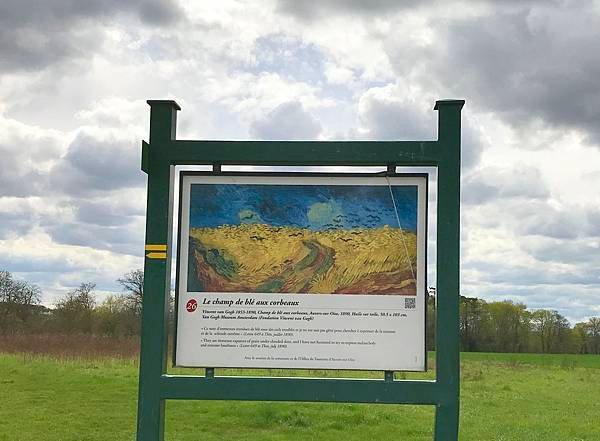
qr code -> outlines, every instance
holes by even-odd
[[[405,309],[415,309],[416,307],[416,299],[414,298],[405,298]]]

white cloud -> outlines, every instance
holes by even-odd
[[[337,85],[351,85],[355,80],[355,75],[354,71],[348,68],[340,66],[336,64],[332,63],[327,63],[325,67],[325,75],[329,83]]]
[[[112,288],[116,286],[115,278],[129,269],[139,267],[142,263],[142,257],[119,254],[86,246],[61,245],[55,242],[42,230],[37,228],[27,234],[17,237],[0,240],[0,247],[2,254],[0,261],[0,266],[27,278],[34,283],[38,283],[43,289],[49,286],[56,293],[70,289],[85,280],[97,281],[100,289],[107,287]],[[53,299],[45,295],[43,301],[50,304]]]
[[[326,0],[307,9],[301,2],[279,1],[247,3],[230,0],[214,3],[166,0],[105,1],[92,5],[66,0],[52,0],[34,8],[32,1],[10,1],[0,6],[0,36],[11,34],[0,47],[0,215],[0,266],[41,285],[48,299],[86,280],[97,281],[103,291],[116,289],[114,280],[126,271],[141,266],[146,182],[140,168],[140,140],[147,137],[149,112],[145,99],[176,99],[183,108],[178,117],[180,138],[423,139],[436,139],[435,99],[467,98],[463,114],[463,293],[493,299],[514,298],[534,307],[557,307],[573,320],[599,313],[600,283],[595,279],[600,231],[600,159],[596,78],[599,64],[595,49],[600,19],[591,2],[459,2],[451,7],[442,2],[370,2]]]

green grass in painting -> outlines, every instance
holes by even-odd
[[[543,355],[529,354],[481,354],[467,353],[462,356],[461,440],[489,441],[553,441],[600,440],[600,400],[600,356]],[[100,359],[94,360],[63,360],[28,355],[0,354],[0,441],[63,441],[134,440],[137,391],[137,364],[131,360]],[[167,403],[167,441],[218,440],[366,440],[432,440],[433,411],[432,407],[340,404],[178,401]],[[400,376],[414,378],[420,374],[406,374]],[[221,372],[234,375],[240,372]]]

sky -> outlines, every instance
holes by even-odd
[[[192,184],[190,194],[190,227],[218,227],[222,225],[265,224],[272,226],[288,226],[309,229],[315,231],[363,228],[381,228],[386,226],[408,230],[417,233],[417,187],[413,185],[408,186],[366,185],[294,185],[224,184]],[[395,199],[391,199],[390,188]]]
[[[573,323],[600,314],[600,56],[600,1],[487,0],[410,2],[403,0],[322,0],[314,2],[287,0],[197,2],[180,0],[45,0],[2,0],[0,10],[0,268],[40,286],[47,305],[84,281],[96,282],[99,296],[120,290],[115,280],[127,271],[142,267],[146,178],[140,170],[141,139],[148,139],[149,110],[146,99],[175,99],[181,106],[177,137],[191,139],[296,139],[341,140],[436,139],[436,112],[432,110],[436,99],[466,99],[463,116],[461,294],[491,301],[506,299],[527,303],[528,307],[557,309]]]

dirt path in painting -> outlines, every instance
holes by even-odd
[[[308,249],[309,253],[300,261],[278,275],[268,280],[256,289],[256,292],[274,292],[305,293],[309,291],[312,281],[319,276],[323,274],[333,265],[335,252],[332,248],[327,247],[314,240],[303,241],[303,245]]]

